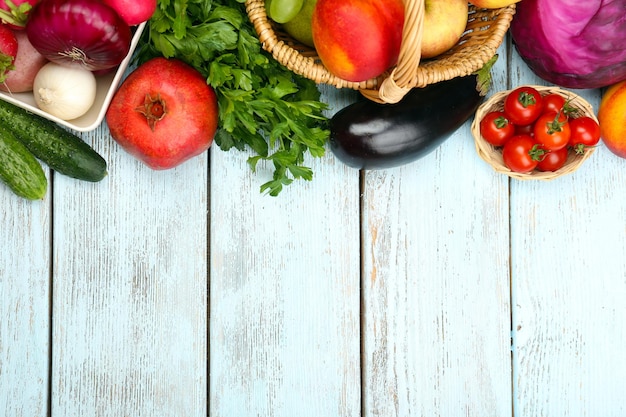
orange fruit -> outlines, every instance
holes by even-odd
[[[625,80],[612,85],[605,91],[600,104],[598,112],[598,119],[601,130],[601,137],[607,148],[616,155],[622,158],[626,158],[626,80]]]

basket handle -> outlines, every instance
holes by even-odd
[[[387,78],[382,81],[377,89],[360,89],[361,93],[366,97],[371,100],[383,103],[397,103],[413,88],[417,85],[416,73],[421,59],[421,47],[423,32],[423,26],[425,10],[424,0],[405,0],[405,17],[402,36],[402,41],[397,64],[392,70]]]

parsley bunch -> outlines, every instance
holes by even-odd
[[[279,63],[263,50],[245,11],[243,0],[158,0],[158,7],[147,26],[135,59],[140,64],[155,56],[180,59],[200,71],[217,93],[219,105],[219,128],[214,140],[222,150],[251,148],[255,155],[248,158],[248,163],[254,173],[259,161],[268,161],[274,165],[273,179],[260,187],[261,191],[275,196],[295,179],[312,180],[313,171],[302,164],[307,153],[314,157],[323,157],[328,136],[328,119],[322,114],[328,105],[320,101],[320,92],[313,81],[296,75]]]

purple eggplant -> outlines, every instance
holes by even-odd
[[[412,162],[432,152],[464,124],[475,112],[484,99],[490,85],[490,71],[496,56],[480,70],[473,74],[429,85],[423,88],[413,88],[400,102],[393,104],[380,104],[364,98],[338,111],[330,120],[330,149],[339,160],[354,168],[369,170],[391,168]]]

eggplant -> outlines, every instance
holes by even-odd
[[[475,73],[432,84],[422,88],[415,88],[408,92],[399,103],[391,104],[382,104],[364,98],[338,111],[330,120],[330,130],[329,143],[332,153],[341,161],[351,167],[368,170],[392,168],[412,162],[429,154],[442,144],[472,116],[483,101],[491,84],[490,71],[496,56]]]

